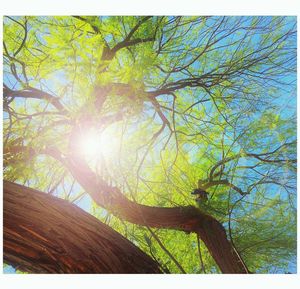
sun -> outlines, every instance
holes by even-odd
[[[116,138],[110,133],[108,131],[104,131],[100,132],[95,129],[91,128],[86,131],[82,132],[79,141],[79,150],[80,154],[88,160],[94,161],[98,161],[104,158],[111,158],[116,150],[117,144]]]
[[[100,154],[101,156],[102,150],[101,139],[99,133],[92,129],[88,131],[83,133],[81,138],[80,141],[79,148],[80,146],[80,152],[84,157],[91,158],[98,158]]]

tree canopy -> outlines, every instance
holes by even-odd
[[[4,179],[33,188],[77,204],[132,242],[161,266],[162,271],[174,273],[271,273],[296,272],[296,43],[296,17],[240,17],[202,16],[198,17],[162,16],[71,16],[65,17],[5,16],[3,50],[4,56],[3,109]],[[207,193],[207,199],[192,194],[195,189]]]

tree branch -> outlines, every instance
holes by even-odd
[[[4,261],[23,271],[33,273],[161,273],[158,263],[153,260],[141,250],[121,235],[97,219],[76,206],[66,201],[27,187],[4,180],[4,224],[3,228],[4,238],[3,251]]]
[[[57,109],[62,112],[66,111],[64,107],[60,102],[58,98],[48,93],[35,88],[28,88],[21,90],[12,90],[5,85],[4,84],[3,91],[3,97],[7,97],[6,98],[10,97],[14,98],[18,97],[29,98],[33,98],[38,99],[45,100],[50,103]]]
[[[198,209],[192,206],[178,207],[152,207],[136,203],[126,198],[117,187],[113,187],[109,185],[92,171],[83,159],[75,155],[71,155],[62,157],[61,153],[55,148],[51,148],[50,155],[62,162],[69,171],[81,186],[92,198],[98,205],[110,211],[117,217],[138,225],[152,227],[156,228],[173,229],[189,233],[194,233],[198,234],[205,244],[210,253],[220,268],[223,273],[248,273],[248,271],[242,263],[238,255],[233,249],[231,243],[228,241],[224,227],[214,218],[204,213]],[[48,154],[47,150],[40,152]]]

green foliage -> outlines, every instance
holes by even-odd
[[[217,218],[226,228],[228,236],[238,249],[251,271],[262,273],[287,270],[296,253],[296,153],[295,96],[296,62],[295,17],[146,17],[125,16],[103,17],[90,16],[70,17],[4,17],[4,84],[12,90],[36,88],[42,92],[38,98],[4,96],[4,150],[8,150],[18,143],[42,153],[46,147],[57,147],[64,156],[69,153],[72,131],[86,120],[102,134],[109,135],[105,145],[111,152],[90,164],[96,173],[121,189],[128,198],[145,205],[162,207],[196,205],[191,193],[198,185],[199,180],[207,185],[208,202],[200,205],[200,210]],[[93,203],[91,213],[133,242],[172,273],[182,273],[180,266],[188,273],[203,273],[196,236],[169,230],[155,230],[128,223],[111,215]],[[26,184],[75,202],[81,199],[85,194],[62,164],[48,156],[30,157],[25,152],[13,156],[4,154],[4,178]],[[202,242],[201,253],[206,273],[215,273],[220,271]],[[54,102],[42,96],[44,92],[51,95],[64,106],[65,111],[58,110]]]

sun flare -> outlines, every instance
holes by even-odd
[[[101,140],[100,135],[99,135],[94,131],[89,131],[83,135],[81,140],[80,141],[80,149],[82,154],[86,157],[91,158],[95,157],[96,158],[100,155],[102,151]]]
[[[98,130],[91,129],[82,133],[79,142],[80,153],[86,158],[90,160],[97,161],[103,158],[109,158],[113,156],[113,152],[116,148],[116,138],[109,133],[105,132],[105,131],[100,133]]]

